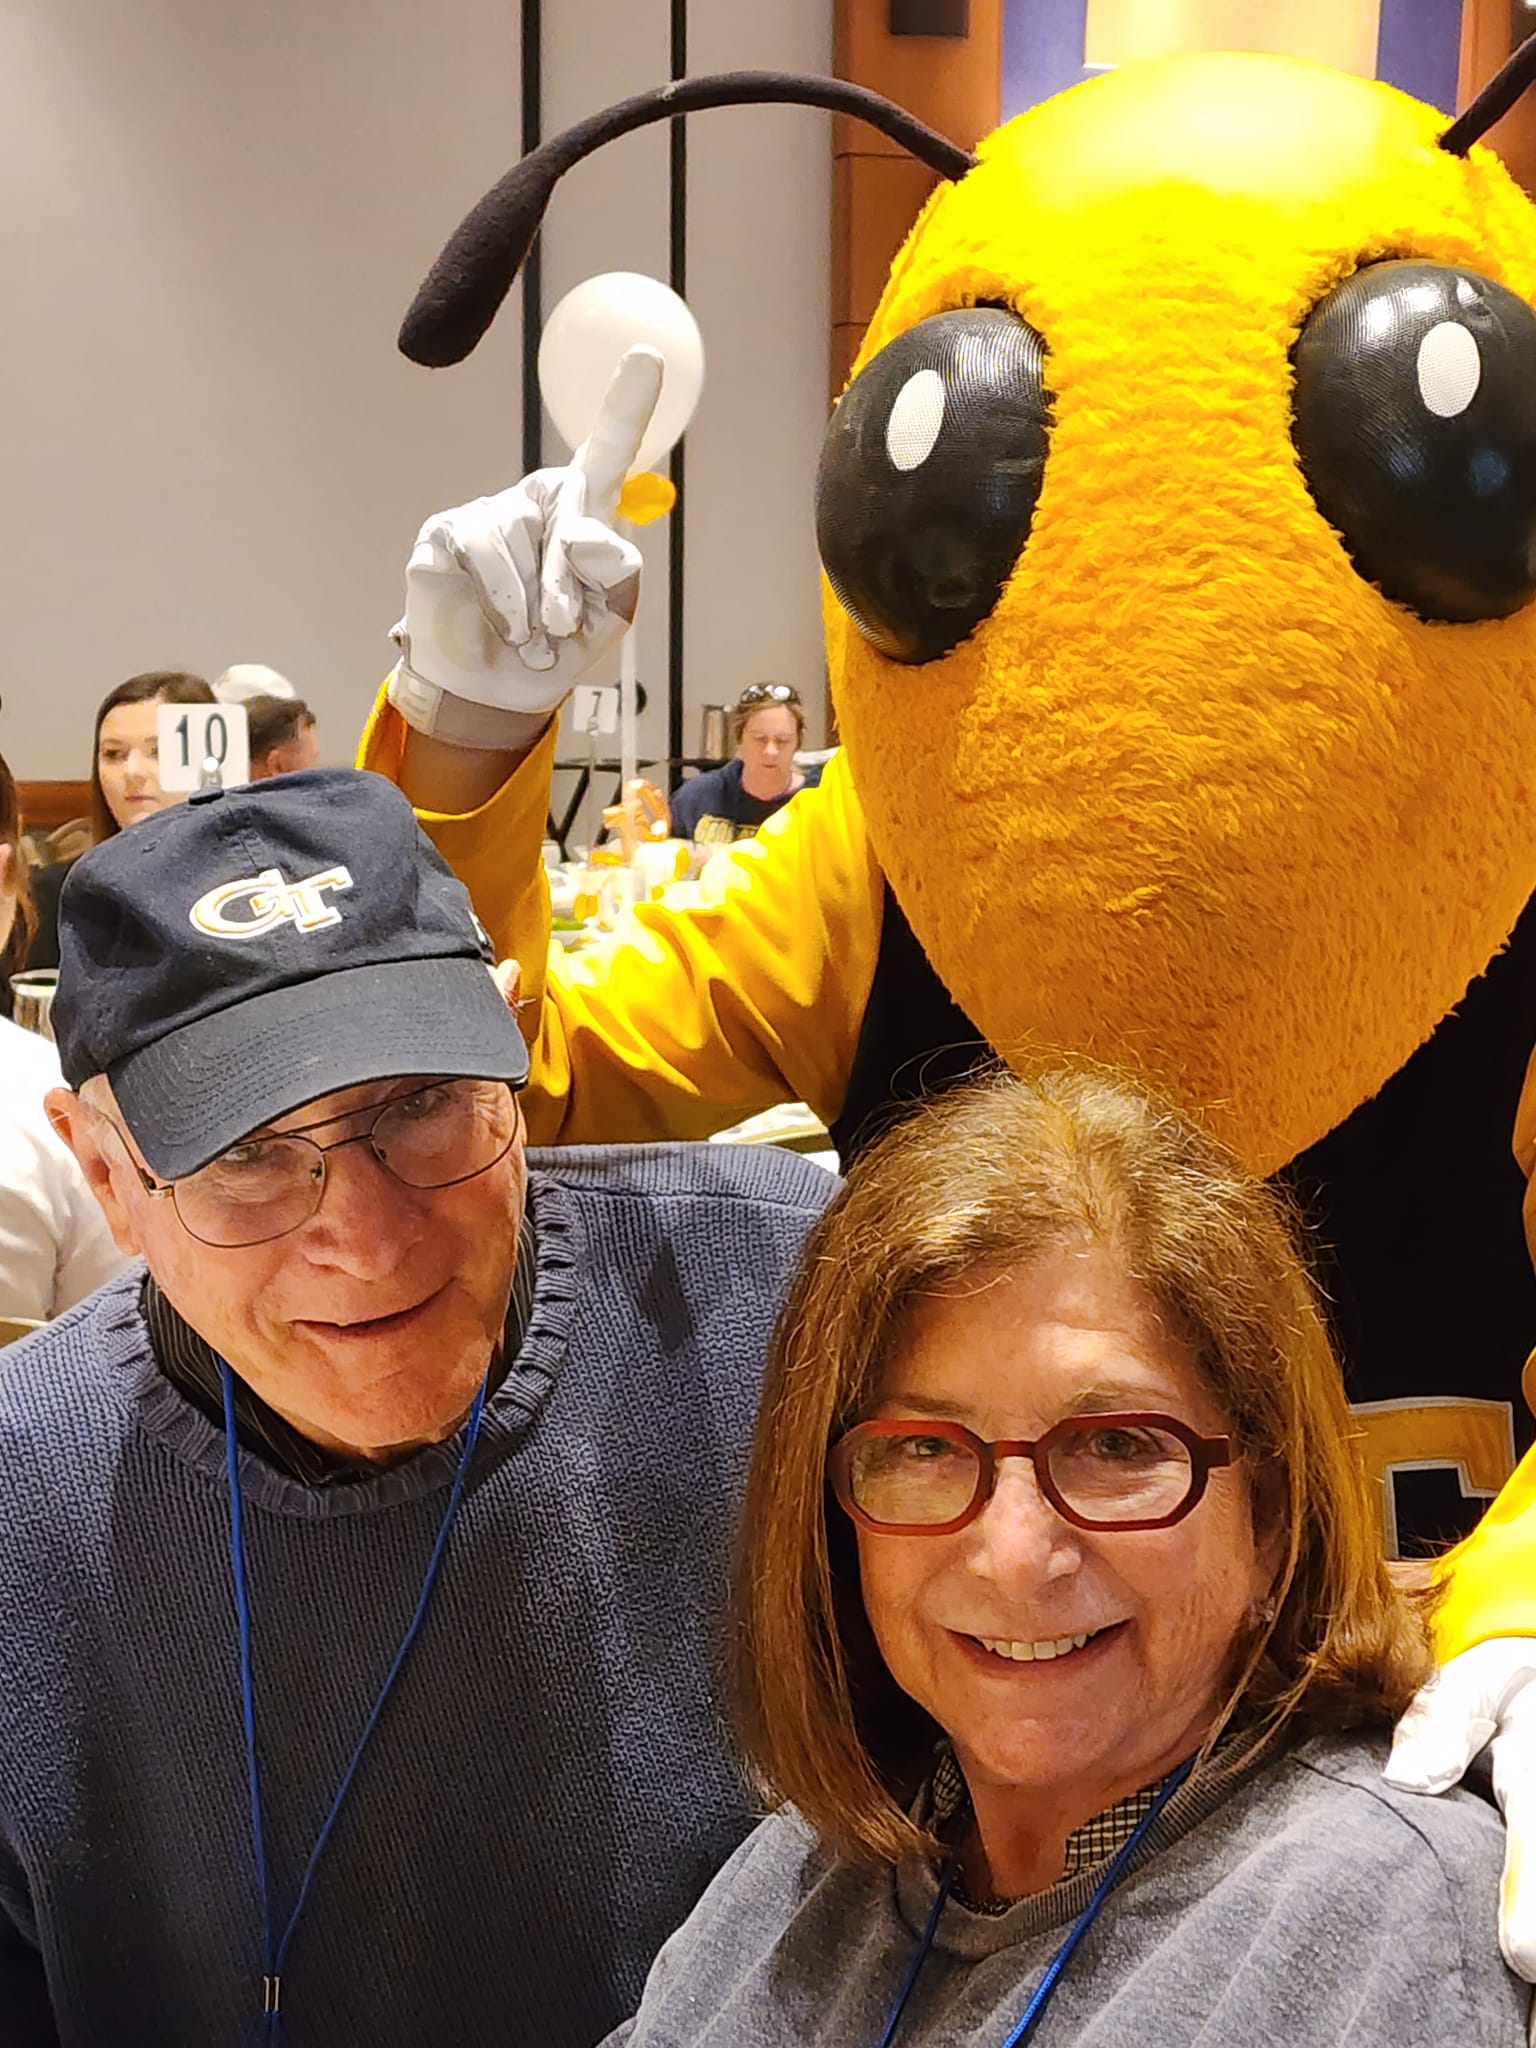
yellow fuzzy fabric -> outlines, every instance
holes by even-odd
[[[1005,1053],[1072,1047],[1148,1069],[1267,1172],[1321,1136],[1400,1068],[1500,947],[1536,883],[1536,838],[1524,802],[1536,772],[1536,605],[1500,622],[1424,624],[1360,579],[1308,493],[1290,440],[1291,346],[1310,307],[1363,262],[1409,256],[1468,266],[1536,300],[1536,212],[1487,150],[1460,161],[1433,146],[1446,118],[1387,87],[1290,60],[1228,54],[1126,67],[1046,103],[989,138],[978,170],[936,194],[897,261],[859,362],[928,314],[980,301],[1012,304],[1044,337],[1054,414],[1046,476],[1030,537],[995,613],[961,647],[924,667],[895,665],[870,648],[828,597],[829,651],[837,712],[876,851],[928,956],[971,1019]]]

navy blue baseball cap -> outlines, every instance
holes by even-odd
[[[488,970],[492,950],[464,888],[428,841],[401,791],[375,773],[316,769],[233,789],[204,790],[87,851],[69,870],[60,900],[60,969],[51,1021],[65,1077],[74,1088],[98,1073],[108,1077],[122,1116],[153,1172],[167,1180],[193,1172],[248,1133],[311,1101],[363,1082],[418,1074],[526,1081],[527,1047]]]

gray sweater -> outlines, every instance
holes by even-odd
[[[1524,2048],[1529,1992],[1501,1964],[1495,1918],[1503,1832],[1493,1811],[1468,1792],[1431,1800],[1389,1790],[1378,1777],[1385,1746],[1363,1737],[1310,1742],[1256,1772],[1210,1811],[1192,1783],[1177,1798],[1068,1966],[1033,2040],[1033,2048]],[[657,1959],[637,2017],[610,2037],[611,2048],[875,2048],[935,1895],[931,1868],[856,1868],[833,1857],[789,1811],[766,1821],[740,1849]],[[1017,2020],[1093,1882],[1073,1879],[996,1917],[949,1903],[897,2038],[897,2048],[996,2048]]]
[[[485,1412],[475,1462],[428,1618],[320,1864],[284,1977],[285,2048],[588,2048],[636,2004],[652,1956],[751,1824],[717,1716],[709,1669],[768,1328],[807,1226],[835,1184],[810,1164],[766,1149],[692,1146],[558,1154],[532,1175],[538,1266],[525,1342]],[[222,1434],[157,1372],[148,1348],[134,1270],[0,1360],[0,2048],[243,2048],[259,2008],[259,1903],[249,1830]],[[370,1477],[313,1489],[249,1454],[242,1461],[268,1857],[278,1925],[418,1592],[460,1448],[450,1442]]]

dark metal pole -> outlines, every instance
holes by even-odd
[[[668,755],[675,764],[684,753],[684,719],[685,487],[685,438],[672,449],[669,471],[678,497],[669,519],[668,638]],[[673,290],[686,298],[687,163],[685,118],[669,122],[669,282]],[[670,0],[670,76],[674,81],[687,75],[687,0]]]
[[[542,410],[537,371],[537,358],[542,325],[542,266],[540,241],[536,238],[522,269],[522,364],[521,387],[522,415],[522,467],[525,473],[543,466]],[[527,156],[542,141],[542,0],[521,0],[521,153]]]

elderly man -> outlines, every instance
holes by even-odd
[[[790,1156],[704,1147],[627,1150],[525,1165],[517,1097],[526,1051],[488,970],[467,897],[382,778],[324,770],[237,792],[209,791],[84,856],[65,888],[57,1027],[68,1090],[50,1104],[124,1248],[144,1261],[0,1361],[0,2038],[20,2044],[433,2044],[585,2048],[632,2008],[653,1952],[745,1830],[746,1804],[717,1727],[710,1654],[728,1531],[774,1299],[831,1181]]]

